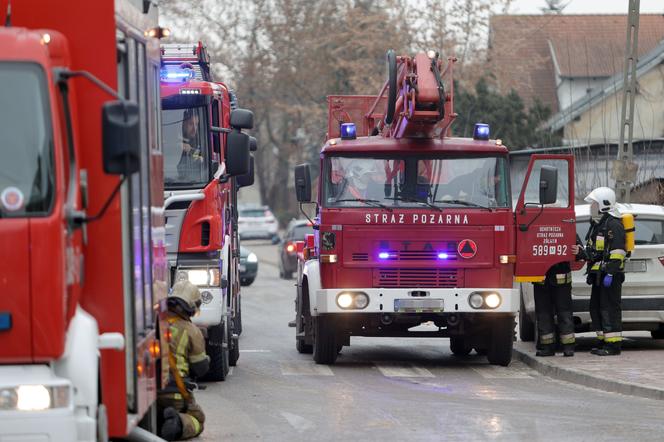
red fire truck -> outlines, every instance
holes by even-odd
[[[513,210],[507,150],[500,140],[490,139],[488,124],[476,124],[473,138],[454,138],[447,134],[454,119],[452,78],[454,58],[444,64],[434,52],[398,57],[390,50],[387,56],[388,78],[378,96],[329,96],[328,140],[321,150],[315,233],[305,245],[297,287],[296,310],[296,345],[301,354],[311,352],[316,363],[333,364],[343,346],[350,344],[350,336],[421,337],[449,337],[453,354],[486,353],[491,364],[509,365],[512,353],[515,317],[519,307],[519,293],[514,281],[541,281],[550,265],[570,259],[575,238],[573,196],[573,158],[565,155],[533,155]],[[308,164],[295,167],[295,183],[298,200],[303,203],[311,201],[311,172]]]
[[[162,44],[161,90],[165,195],[166,241],[171,281],[188,280],[200,287],[202,294],[201,313],[193,320],[204,332],[211,364],[206,380],[224,381],[231,365],[236,365],[239,355],[238,336],[241,330],[239,262],[239,245],[237,231],[237,188],[253,183],[247,164],[250,151],[240,152],[241,147],[231,145],[230,135],[253,127],[253,115],[250,111],[236,108],[231,92],[225,84],[213,80],[210,71],[210,58],[202,42],[195,44]]]
[[[148,441],[144,427],[154,430],[156,393],[169,368],[160,363],[160,348],[165,348],[162,325],[167,285],[167,265],[164,242],[162,163],[159,140],[159,40],[149,37],[157,25],[157,8],[152,1],[114,0],[53,2],[49,0],[24,0],[11,3],[11,17],[0,30],[0,101],[4,106],[0,123],[0,291],[0,440],[96,441],[116,437]]]

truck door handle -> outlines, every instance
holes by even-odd
[[[574,223],[576,222],[575,218],[570,218],[568,219],[563,219],[562,222],[567,223]]]

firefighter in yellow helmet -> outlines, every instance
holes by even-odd
[[[624,279],[624,263],[626,256],[626,233],[621,220],[621,215],[616,206],[615,192],[611,189],[606,187],[600,187],[593,190],[585,199],[590,205],[592,219],[590,228],[586,236],[586,249],[574,245],[573,252],[578,258],[587,261],[587,283],[592,286],[590,304],[590,312],[593,328],[596,332],[598,338],[603,345],[593,349],[591,353],[603,356],[612,356],[621,354],[622,329],[621,290]]]
[[[168,441],[188,439],[198,436],[203,430],[205,416],[202,410],[195,400],[192,392],[194,379],[202,376],[208,371],[210,360],[205,351],[205,342],[201,331],[192,323],[191,318],[199,309],[201,302],[201,296],[197,286],[187,281],[180,281],[174,285],[168,299],[168,319],[170,334],[168,363],[170,376],[170,380],[164,389],[159,392],[158,401],[159,409],[162,410],[163,421],[160,426],[160,436]]]

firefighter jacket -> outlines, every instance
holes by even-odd
[[[167,319],[169,324],[170,335],[169,350],[175,359],[177,371],[182,379],[201,377],[208,371],[210,360],[205,351],[205,341],[201,331],[197,326],[193,324],[189,318],[185,318],[174,312],[169,311]]]
[[[549,285],[558,286],[567,284],[571,284],[572,280],[571,267],[569,262],[561,262],[551,267],[547,272],[544,281],[538,284],[545,284]]]
[[[596,223],[592,222],[590,229],[586,237],[586,247],[582,257],[588,261],[588,273],[593,274],[602,273],[600,272],[611,274],[624,272],[624,263],[626,256],[626,248],[625,244],[626,240],[625,230],[621,220],[608,214],[604,214],[600,221]]]

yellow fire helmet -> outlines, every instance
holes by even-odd
[[[169,295],[169,298],[176,298],[183,301],[191,311],[191,315],[201,306],[201,295],[197,286],[188,281],[180,281],[175,283]]]

